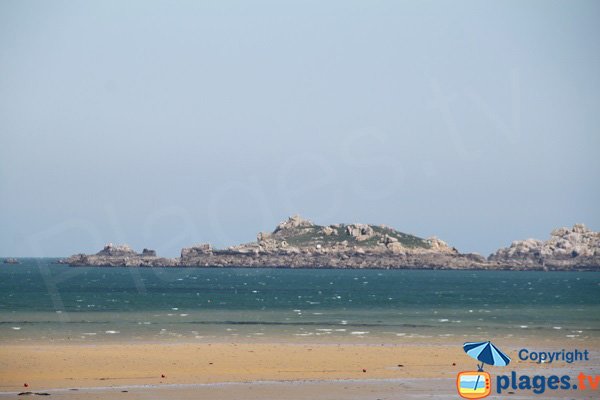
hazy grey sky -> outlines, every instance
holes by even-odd
[[[298,213],[320,223],[352,222],[383,223],[420,236],[437,235],[462,251],[487,253],[516,239],[531,237],[546,238],[551,228],[581,222],[600,230],[600,138],[600,3],[596,1],[472,1],[466,2],[324,1],[5,1],[0,1],[0,255],[68,255],[79,251],[94,252],[105,242],[126,242],[138,249],[150,246],[165,255],[177,255],[181,246],[208,241],[220,247],[254,240],[257,230],[270,230],[289,214]]]

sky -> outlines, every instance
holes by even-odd
[[[127,243],[136,249],[154,248],[163,256],[177,256],[182,247],[207,241],[219,248],[255,240],[258,231],[269,231],[290,215],[299,214],[320,224],[361,222],[386,225],[423,237],[435,235],[462,251],[486,255],[516,239],[547,238],[553,228],[581,222],[600,231],[600,129],[600,3],[595,1],[198,1],[0,1],[0,256],[61,256],[98,251],[106,242]]]

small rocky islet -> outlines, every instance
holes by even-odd
[[[600,270],[600,233],[589,230],[582,224],[577,224],[570,228],[555,229],[547,241],[532,239],[513,242],[509,247],[499,249],[487,258],[475,253],[462,253],[436,237],[422,238],[399,231],[384,225],[352,224],[317,225],[308,220],[296,215],[282,222],[271,232],[260,232],[255,242],[237,245],[224,249],[215,249],[208,243],[182,248],[180,258],[169,258],[159,257],[154,250],[144,249],[140,254],[126,245],[107,244],[100,252],[92,255],[77,254],[58,262],[74,266],[141,267],[260,267],[283,268],[330,268],[351,269],[370,268],[393,269],[496,269],[519,270]]]

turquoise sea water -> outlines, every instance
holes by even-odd
[[[367,270],[218,269],[187,268],[179,269],[75,268],[52,264],[53,259],[21,259],[22,265],[0,265],[0,341],[79,341],[92,342],[104,340],[229,340],[266,337],[347,340],[374,338],[476,336],[512,337],[545,336],[576,340],[598,337],[600,332],[600,273],[558,272]]]

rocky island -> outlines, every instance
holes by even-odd
[[[552,231],[549,240],[545,241],[534,239],[515,241],[507,248],[499,249],[488,258],[489,262],[501,265],[510,265],[514,268],[525,269],[535,269],[539,268],[556,270],[577,269],[581,270],[590,269],[600,269],[600,232],[594,232],[590,230],[583,224],[576,224],[571,228],[559,228]]]
[[[115,267],[119,266],[134,267],[174,266],[177,266],[177,260],[168,258],[157,257],[155,250],[144,249],[141,253],[137,253],[127,245],[114,245],[110,242],[99,252],[93,255],[78,254],[59,261],[62,264],[67,264],[75,266],[111,266]]]
[[[256,241],[223,249],[215,249],[209,244],[201,244],[182,249],[179,259],[158,257],[155,251],[145,249],[139,254],[126,245],[106,245],[103,250],[93,255],[78,254],[60,261],[73,266],[178,267],[260,267],[283,268],[321,268],[446,269],[516,269],[539,270],[600,270],[600,233],[591,231],[579,223],[572,228],[561,228],[554,231],[547,242],[531,239],[515,242],[508,248],[498,250],[488,258],[472,253],[462,253],[436,237],[422,238],[382,225],[355,224],[318,225],[298,216],[293,216],[280,224],[271,232],[259,232]]]

